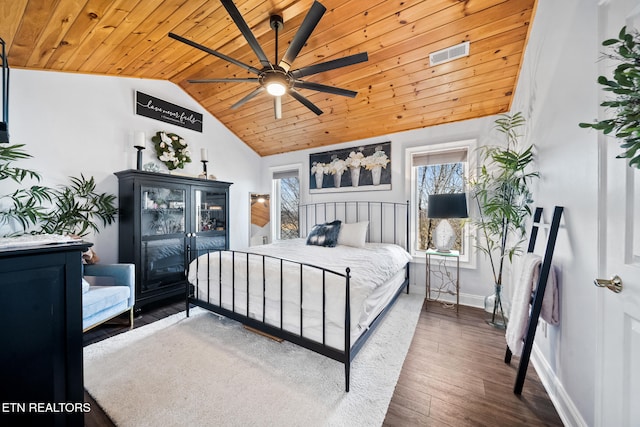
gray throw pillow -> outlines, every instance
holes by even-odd
[[[340,220],[336,220],[328,223],[314,225],[307,238],[306,245],[312,245],[328,247],[334,247],[337,245],[341,222]]]

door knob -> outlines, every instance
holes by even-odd
[[[616,293],[620,293],[623,287],[621,278],[616,275],[611,279],[595,279],[594,284],[598,287],[605,287]]]

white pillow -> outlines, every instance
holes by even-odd
[[[365,243],[368,226],[369,222],[364,220],[363,222],[351,223],[342,223],[338,237],[338,244],[343,245],[355,247],[364,247]]]
[[[90,285],[90,283],[86,280],[83,277],[82,279],[82,292],[83,294],[89,291]]]

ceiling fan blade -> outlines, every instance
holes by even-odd
[[[280,62],[279,65],[285,72],[288,72],[293,62],[305,44],[325,12],[326,8],[317,1],[314,1],[313,5],[305,17],[302,24],[295,35],[292,41]]]
[[[281,96],[275,96],[274,99],[274,114],[276,119],[281,119],[282,117],[282,101]]]
[[[312,75],[323,72],[368,61],[368,54],[365,52],[325,62],[301,68],[290,72],[293,77],[297,79],[306,76]]]
[[[187,82],[192,83],[216,83],[223,82],[221,83],[230,82],[259,82],[259,78],[221,78],[219,79],[191,79],[187,80]]]
[[[168,35],[169,37],[191,46],[222,59],[234,64],[251,72],[255,74],[260,74],[260,70],[256,68],[242,62],[234,59],[216,51],[185,38],[170,32]]]
[[[305,82],[300,80],[296,80],[294,85],[296,88],[300,88],[319,91],[322,92],[354,98],[357,94],[357,92],[349,90],[326,85],[310,82]]]
[[[288,93],[293,97],[312,111],[317,115],[320,115],[324,112],[320,109],[305,97],[296,91],[292,89],[290,89]]]
[[[264,87],[260,86],[255,90],[253,91],[237,102],[230,107],[232,109],[236,109],[243,105],[245,103],[253,98],[263,91],[264,91]]]
[[[272,67],[272,65],[269,61],[266,55],[259,44],[253,33],[244,19],[235,5],[231,0],[221,0],[221,2],[236,25],[264,67]]]

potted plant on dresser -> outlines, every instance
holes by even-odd
[[[494,282],[494,293],[485,298],[485,311],[492,313],[488,323],[497,328],[506,328],[508,311],[507,305],[502,296],[503,275],[505,262],[512,263],[514,256],[521,254],[521,245],[525,240],[526,222],[531,213],[532,196],[529,186],[532,180],[539,176],[538,172],[528,170],[534,160],[533,145],[520,149],[520,128],[525,125],[525,120],[519,112],[512,115],[508,114],[500,115],[495,122],[495,129],[502,134],[504,141],[500,145],[480,147],[482,164],[476,178],[470,182],[470,193],[478,208],[478,217],[473,221],[479,232],[477,248],[485,254],[490,264]]]
[[[19,188],[10,194],[0,194],[0,202],[4,202],[0,208],[0,225],[3,229],[2,235],[17,235],[28,232],[32,234],[53,234],[85,236],[91,231],[99,232],[99,222],[104,226],[114,223],[117,209],[115,204],[116,196],[108,193],[97,193],[94,177],[86,178],[82,174],[78,177],[69,177],[70,183],[53,188],[39,185],[25,186],[27,180],[39,181],[41,177],[36,171],[14,166],[14,162],[32,157],[24,149],[23,143],[9,146],[0,146],[0,181],[9,179],[19,184]]]

